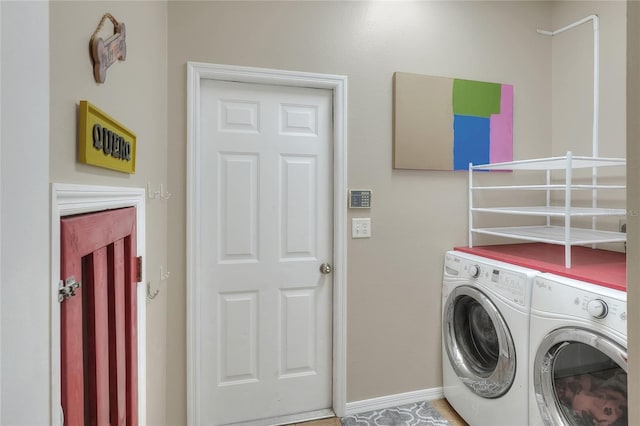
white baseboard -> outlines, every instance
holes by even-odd
[[[444,396],[442,387],[420,390],[374,398],[366,400],[347,402],[345,416],[351,415],[393,407],[408,404],[425,401],[429,401],[443,398]]]

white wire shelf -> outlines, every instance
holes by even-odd
[[[586,245],[600,243],[605,243],[626,242],[626,233],[579,228],[569,228],[569,238],[566,240],[565,227],[561,226],[543,226],[525,226],[509,227],[487,228],[477,228],[470,230],[473,232],[483,234],[538,242],[542,242],[559,245]]]
[[[565,267],[571,268],[571,246],[604,243],[626,242],[626,233],[597,230],[597,217],[612,216],[624,217],[627,213],[625,209],[599,207],[597,201],[599,191],[607,189],[626,189],[626,184],[597,184],[597,169],[601,167],[614,166],[626,166],[626,158],[612,158],[577,156],[568,151],[566,156],[543,158],[477,165],[469,164],[469,246],[473,248],[473,235],[477,233],[507,238],[556,244],[565,246]],[[547,192],[544,205],[515,207],[511,206],[489,207],[474,207],[474,193],[480,190],[499,190],[534,191],[539,190]],[[490,170],[513,171],[526,170],[546,173],[545,183],[534,183],[515,185],[474,185],[473,175],[478,171],[492,171]],[[489,213],[541,217],[546,217],[546,225],[538,226],[525,226],[477,228],[473,226],[475,213]],[[572,206],[572,193],[574,191],[591,190],[591,207]],[[591,168],[591,184],[572,182],[574,169]],[[591,218],[592,225],[590,229],[572,227],[571,220],[576,217]],[[551,191],[564,191],[564,202],[560,206],[558,201],[552,202]],[[552,180],[553,170],[564,171],[564,184],[560,184],[557,178]],[[564,219],[564,226],[552,226],[550,222],[551,217]]]
[[[568,216],[565,207],[555,206],[528,206],[526,207],[493,207],[471,208],[471,212],[501,213],[515,215],[563,217]],[[583,207],[570,207],[568,215],[572,217],[614,216],[626,216],[626,209],[619,209]]]
[[[566,184],[553,184],[551,185],[519,185],[485,186],[476,186],[469,188],[472,190],[542,190],[566,190]],[[577,184],[569,186],[571,190],[586,190],[601,189],[605,190],[614,189],[626,189],[626,185],[587,185]]]
[[[626,159],[622,158],[608,158],[596,157],[574,156],[562,156],[560,157],[553,157],[514,161],[508,162],[477,165],[470,165],[470,169],[475,170],[565,170],[569,168],[573,169],[609,166],[622,166],[626,165]]]

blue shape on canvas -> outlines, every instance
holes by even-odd
[[[453,126],[454,130],[453,153],[453,170],[468,170],[469,163],[478,164],[485,164],[490,162],[490,118],[473,116],[459,115],[455,114]]]

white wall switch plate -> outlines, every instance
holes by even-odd
[[[352,218],[352,238],[371,238],[371,218]]]

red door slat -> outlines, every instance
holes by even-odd
[[[108,300],[109,286],[107,249],[104,247],[97,250],[87,257],[85,273],[87,299],[87,346],[86,344],[88,366],[87,371],[88,378],[87,383],[88,387],[87,391],[89,415],[89,425],[106,426],[110,424],[109,375],[110,368],[109,361],[109,323]]]
[[[111,425],[124,425],[126,416],[126,335],[125,312],[125,263],[124,240],[118,240],[109,246],[108,252],[110,261],[110,280],[112,284],[109,288],[109,324],[110,366]]]
[[[127,380],[127,425],[138,426],[138,354],[137,350],[138,346],[137,321],[137,290],[136,285],[127,285],[125,288],[125,303],[126,307],[125,311],[126,331],[126,351],[128,355],[126,358]],[[136,224],[134,220],[132,233],[127,237],[125,245],[125,258],[131,260],[126,265],[125,275],[129,277],[129,281],[135,283],[137,280],[137,264],[136,253],[137,241]]]

